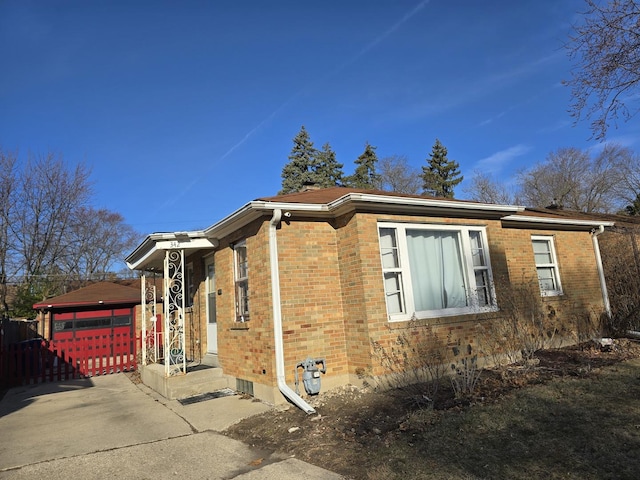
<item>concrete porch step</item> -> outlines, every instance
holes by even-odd
[[[146,385],[166,398],[171,400],[176,399],[182,399],[196,395],[212,392],[227,388],[235,388],[235,384],[230,386],[230,379],[223,372],[221,368],[212,367],[207,365],[201,365],[189,368],[186,374],[182,374],[166,377],[165,378],[164,365],[160,364],[152,364],[140,367],[141,380]]]
[[[217,354],[207,353],[202,359],[201,364],[216,367],[220,367]]]

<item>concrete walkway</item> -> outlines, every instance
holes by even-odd
[[[115,478],[132,479],[219,479],[336,480],[343,477],[293,458],[248,446],[218,433],[243,418],[266,411],[269,406],[233,395],[183,406],[176,400],[168,401],[143,385],[135,385],[123,374],[10,389],[0,403],[0,479],[21,479],[46,478],[50,480],[75,478],[92,479]]]

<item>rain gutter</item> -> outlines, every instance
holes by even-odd
[[[281,393],[289,400],[308,414],[313,414],[317,412],[287,385],[285,378],[284,355],[281,303],[279,272],[279,264],[277,248],[277,238],[276,233],[277,227],[280,222],[282,215],[282,209],[274,209],[272,218],[269,224],[269,242],[272,294],[275,352],[277,384]]]
[[[591,231],[593,246],[595,254],[599,277],[603,300],[604,307],[608,317],[611,318],[612,315],[611,310],[608,293],[604,273],[600,251],[598,238],[597,237],[604,232],[605,227],[602,223],[598,228]]]

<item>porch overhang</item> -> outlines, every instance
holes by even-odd
[[[173,250],[195,251],[200,250],[212,250],[218,247],[218,240],[207,238],[202,231],[189,231],[187,232],[157,233],[151,234],[125,259],[128,267],[133,270],[159,271],[163,271],[164,267],[164,260],[167,250]]]

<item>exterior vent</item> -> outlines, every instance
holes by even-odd
[[[252,396],[254,396],[253,383],[253,382],[246,380],[240,379],[236,379],[236,391],[245,394]]]

